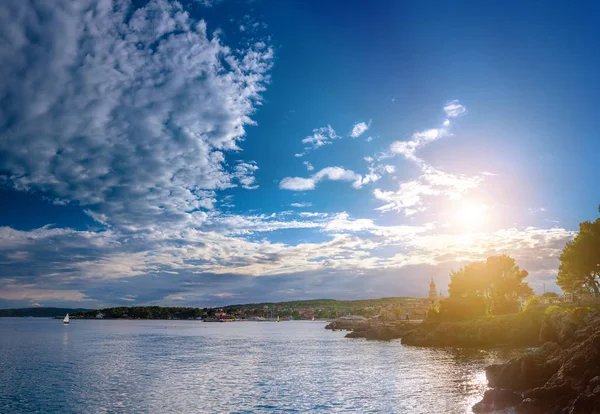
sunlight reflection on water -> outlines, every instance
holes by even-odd
[[[40,411],[45,412],[154,412],[158,413],[209,412],[259,413],[264,412],[466,413],[485,391],[484,365],[509,357],[507,352],[451,349],[427,349],[402,346],[399,341],[384,342],[346,339],[343,332],[326,331],[322,322],[253,323],[247,322],[220,324],[189,321],[74,321],[66,328],[52,319],[0,319],[0,360],[3,369],[0,373],[0,412]]]

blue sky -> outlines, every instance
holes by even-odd
[[[553,290],[559,254],[581,221],[596,218],[600,124],[598,116],[600,12],[598,3],[537,2],[300,2],[63,0],[53,3],[29,1],[0,4],[0,246],[0,307],[64,305],[94,307],[143,304],[209,306],[232,303],[313,298],[357,298],[399,295],[424,296],[432,276],[444,291],[450,269],[495,254],[511,254],[530,274],[529,281],[536,291]]]

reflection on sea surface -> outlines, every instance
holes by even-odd
[[[247,323],[210,324],[194,321],[73,321],[66,327],[56,320],[38,319],[0,319],[0,411],[13,412],[31,411],[54,412],[257,412],[307,412],[455,413],[469,411],[485,390],[484,365],[510,357],[515,351],[489,351],[404,347],[399,341],[385,342],[346,339],[343,332],[325,331],[321,322]]]

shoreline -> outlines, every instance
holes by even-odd
[[[486,413],[511,409],[519,413],[535,414],[540,413],[566,413],[579,414],[600,413],[600,308],[582,307],[550,307],[546,309],[491,318],[482,318],[457,322],[422,323],[412,327],[403,322],[385,323],[378,321],[364,321],[349,323],[345,321],[333,321],[326,329],[351,331],[346,337],[379,340],[401,339],[402,345],[428,348],[464,348],[484,350],[501,349],[524,349],[524,354],[504,363],[485,366],[488,387],[481,400],[472,407],[474,413]]]

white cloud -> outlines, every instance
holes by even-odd
[[[350,135],[352,138],[356,138],[360,136],[369,129],[370,125],[370,120],[368,124],[364,122],[356,123],[353,127],[351,132]]]
[[[522,267],[533,273],[546,275],[557,268],[557,255],[574,233],[563,229],[515,228],[489,233],[458,234],[444,233],[432,225],[383,226],[371,219],[350,217],[349,213],[340,213],[329,216],[324,213],[300,213],[311,221],[282,221],[279,215],[237,216],[213,213],[207,221],[215,224],[215,231],[202,231],[192,228],[170,233],[156,233],[144,241],[128,242],[126,237],[119,238],[116,245],[94,242],[88,245],[105,246],[88,253],[72,238],[107,238],[102,233],[72,232],[57,232],[52,229],[39,229],[34,232],[16,232],[15,240],[29,240],[28,249],[36,259],[26,258],[16,265],[0,267],[5,279],[0,279],[0,299],[16,301],[81,301],[99,299],[92,287],[97,280],[105,284],[138,280],[136,293],[140,294],[147,284],[160,282],[153,294],[159,294],[168,288],[172,293],[167,300],[194,299],[190,292],[180,291],[182,280],[193,285],[197,282],[201,284],[213,275],[227,279],[228,275],[255,276],[285,275],[293,280],[292,275],[309,272],[321,272],[325,267],[343,272],[372,271],[376,275],[391,269],[395,275],[402,274],[399,270],[407,266],[425,264],[435,267],[449,262],[453,266],[467,261],[480,260],[490,255],[504,253],[513,255]],[[263,238],[234,237],[235,232],[258,232],[301,227],[323,231],[327,239],[321,242],[273,243]],[[12,269],[38,277],[36,282],[29,282],[30,276],[18,284],[15,277],[7,278]],[[212,291],[203,290],[204,294],[214,294],[225,291],[218,286]],[[7,243],[0,255],[15,250]],[[137,303],[146,303],[148,299],[135,297]],[[119,302],[134,296],[121,294]],[[43,257],[48,257],[42,268],[38,265]],[[110,296],[114,294],[117,285],[111,285]],[[391,250],[399,252],[392,256],[385,253]],[[405,280],[413,284],[415,278]],[[77,259],[83,254],[84,260]]]
[[[296,157],[301,157],[310,151],[317,149],[325,145],[331,144],[334,140],[343,138],[337,135],[335,130],[329,125],[325,127],[318,128],[313,130],[313,134],[306,137],[302,140],[302,144],[307,144],[308,146],[304,148],[304,153],[295,154]]]
[[[168,301],[185,301],[185,299],[182,295],[174,294],[169,294],[171,295],[167,295],[164,299]]]
[[[238,164],[232,172],[227,170],[225,151],[237,150],[247,125],[253,125],[250,116],[260,102],[272,60],[272,49],[259,41],[245,50],[229,48],[222,43],[217,34],[209,35],[205,21],[196,21],[176,2],[152,0],[137,10],[124,1],[58,0],[52,3],[20,1],[0,3],[0,23],[5,39],[0,50],[0,95],[4,109],[0,114],[0,125],[12,124],[2,135],[0,168],[8,173],[8,180],[16,189],[50,192],[59,200],[77,203],[107,223],[136,231],[163,223],[186,223],[192,210],[210,207],[203,197],[213,198],[212,191],[234,186],[236,180],[245,188],[256,188],[248,174],[255,166]]]
[[[448,199],[453,200],[459,199],[469,190],[476,188],[482,183],[483,179],[479,176],[457,175],[446,173],[429,166],[427,166],[424,172],[418,179],[402,182],[397,191],[385,191],[378,189],[374,190],[373,195],[378,199],[387,203],[376,210],[385,211],[393,211],[402,212],[408,216],[427,209],[425,198],[431,196],[444,196]]]
[[[313,171],[314,169],[313,165],[308,161],[304,161],[303,163],[306,167],[308,172],[309,171]]]
[[[300,203],[291,203],[290,206],[298,208],[311,207],[312,205],[312,203],[308,202],[304,202]]]
[[[543,213],[541,212],[546,212],[546,208],[544,207],[538,207],[536,208],[530,208],[529,207],[528,212],[533,215],[534,214]]]
[[[402,212],[407,216],[424,211],[429,207],[426,198],[437,196],[442,196],[452,200],[459,199],[467,192],[480,186],[483,181],[483,175],[457,175],[438,170],[416,155],[418,149],[443,137],[452,136],[447,128],[434,128],[414,133],[409,141],[396,141],[391,144],[388,151],[380,155],[377,159],[382,160],[397,154],[403,155],[406,159],[416,164],[421,169],[421,174],[414,179],[402,182],[397,190],[388,190],[376,189],[373,193],[376,199],[386,203],[376,209],[382,211],[393,211]],[[467,111],[458,101],[451,101],[443,108],[448,117],[456,117]],[[383,170],[393,174],[396,169],[392,166],[386,165]],[[444,127],[450,124],[449,120],[444,120]]]
[[[279,188],[281,189],[299,191],[314,190],[316,183],[313,178],[291,177],[286,177],[280,181]]]
[[[294,177],[287,177],[280,181],[280,187],[281,189],[297,191],[312,190],[314,189],[317,183],[325,179],[336,181],[339,180],[348,181],[352,181],[356,180],[356,174],[352,171],[344,169],[340,167],[327,167],[314,174],[310,178]]]
[[[241,187],[251,190],[259,187],[255,183],[254,172],[259,169],[255,162],[253,161],[248,163],[246,162],[238,162],[235,167],[233,175],[238,181]]]
[[[403,212],[407,215],[411,215],[417,212],[423,210],[422,203],[423,197],[429,195],[438,195],[439,191],[417,180],[414,180],[401,183],[397,191],[384,191],[376,188],[373,193],[376,199],[383,201],[387,204],[377,208],[377,210],[384,211],[394,211]]]
[[[424,162],[414,154],[420,148],[436,140],[449,135],[448,131],[442,128],[438,129],[434,128],[435,129],[430,129],[420,132],[414,133],[409,141],[395,141],[390,146],[388,154],[384,154],[382,158],[386,158],[393,154],[400,154],[410,160],[420,164]]]
[[[327,213],[313,212],[300,212],[299,215],[306,218],[309,217],[313,218],[316,217],[327,217],[328,215]]]
[[[360,188],[367,183],[376,181],[380,178],[378,175],[370,173],[364,176],[358,174],[351,170],[348,170],[338,166],[334,167],[328,167],[324,168],[307,178],[299,177],[287,177],[281,180],[279,187],[282,189],[296,191],[302,191],[315,190],[316,184],[324,180],[337,181],[352,181],[353,188]]]
[[[466,108],[462,105],[460,104],[458,100],[454,100],[449,102],[444,106],[444,111],[448,117],[456,117],[461,115],[467,112]]]

